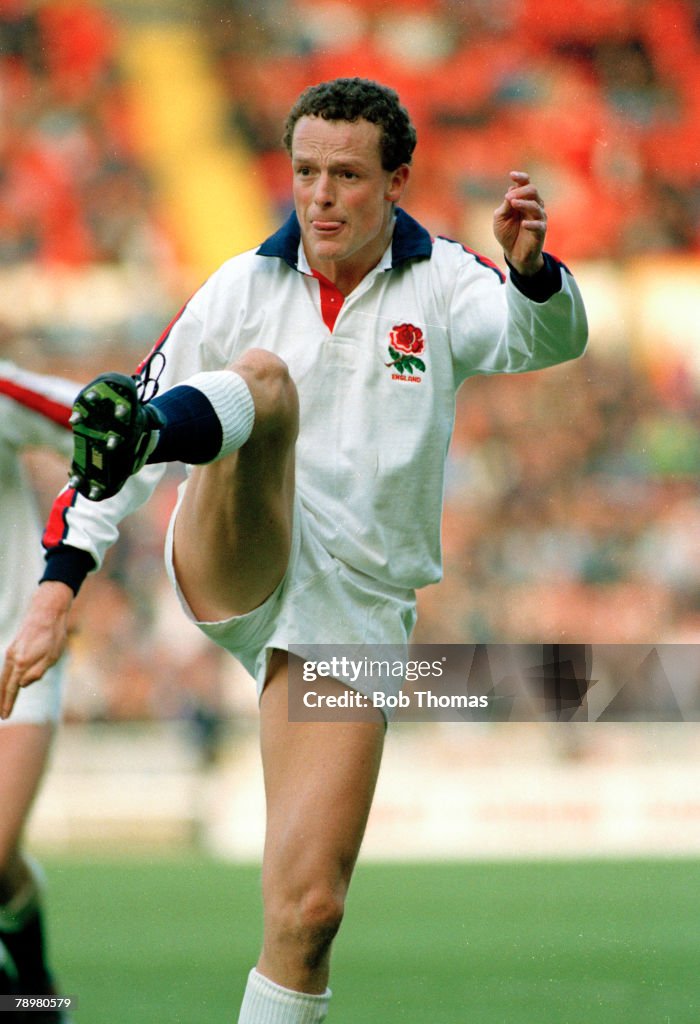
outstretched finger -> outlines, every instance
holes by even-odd
[[[4,720],[10,716],[16,700],[20,687],[20,674],[9,653],[5,660],[2,675],[0,678],[0,718]]]

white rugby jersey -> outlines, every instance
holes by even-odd
[[[23,371],[10,362],[0,361],[0,522],[2,526],[0,533],[0,650],[10,643],[42,571],[43,563],[40,543],[41,527],[32,489],[19,456],[24,450],[35,447],[47,447],[66,457],[67,463],[72,449],[72,438],[68,420],[73,399],[79,389],[78,385],[60,378]]]
[[[297,489],[302,504],[315,521],[319,535],[331,554],[368,576],[410,590],[438,580],[441,574],[440,529],[445,459],[453,425],[456,389],[469,375],[522,372],[550,366],[582,354],[587,338],[586,316],[578,289],[567,268],[548,255],[545,268],[534,278],[504,277],[495,265],[452,241],[432,237],[414,220],[399,209],[392,242],[377,265],[345,299],[332,283],[311,270],[305,257],[296,215],[257,249],[229,259],[186,304],[140,368],[142,374],[157,378],[161,391],[198,372],[225,368],[250,347],[265,347],[286,361],[299,392],[301,424],[297,448]],[[97,566],[116,537],[118,520],[147,498],[163,471],[163,466],[147,466],[115,497],[95,505],[68,488],[58,499],[44,538],[50,557],[49,578],[76,578],[91,562],[70,548],[88,552]]]

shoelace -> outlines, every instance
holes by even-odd
[[[137,375],[133,375],[133,379],[136,384],[138,397],[140,402],[145,403],[150,402],[159,393],[159,381],[166,364],[166,360],[164,354],[158,351],[149,356],[142,368],[141,373]],[[157,372],[154,372],[154,365],[158,359]]]

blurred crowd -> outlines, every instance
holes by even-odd
[[[129,110],[116,63],[115,26],[99,4],[82,0],[50,0],[40,3],[23,0],[0,0],[0,267],[28,260],[44,265],[83,266],[90,263],[118,264],[155,258],[162,241],[152,207],[148,177],[134,153]]]
[[[254,6],[239,0],[210,0],[200,8],[219,78],[229,98],[229,129],[246,138],[279,216],[290,208],[288,161],[279,144],[284,116],[301,87],[338,74],[363,74],[394,84],[417,122],[420,141],[407,209],[433,230],[487,250],[492,211],[511,167],[527,167],[547,197],[551,228],[548,247],[568,261],[621,260],[649,253],[697,254],[700,244],[700,8],[697,0],[581,0],[574,18],[565,4],[528,0],[360,0],[262,0]],[[422,642],[693,642],[700,641],[700,418],[697,379],[681,360],[669,360],[660,373],[593,337],[590,352],[576,364],[524,377],[469,380],[462,389],[448,474],[444,528],[445,580],[420,594],[417,639]],[[136,259],[157,259],[161,243],[148,175],[132,146],[128,102],[117,70],[114,28],[99,5],[81,0],[0,1],[0,267],[20,261],[121,264]],[[230,659],[188,629],[163,577],[162,542],[180,471],[173,467],[151,503],[128,522],[102,573],[87,582],[79,604],[67,716],[79,720],[183,718],[190,722],[205,755],[215,741],[222,711],[244,716],[254,712],[255,698]],[[33,342],[33,368],[62,370],[77,380],[86,377],[86,363],[63,348],[59,356],[39,340]],[[101,368],[130,370],[133,354],[100,350]],[[45,506],[54,494],[58,477],[39,469],[36,482]],[[23,344],[4,339],[9,354],[21,355]]]
[[[510,168],[526,166],[546,196],[551,216],[550,249],[569,259],[608,257],[681,249],[699,251],[700,239],[700,4],[695,0],[582,0],[574,8],[549,0],[263,0],[254,7],[242,0],[212,0],[205,7],[220,75],[229,96],[230,123],[257,152],[262,173],[281,211],[289,205],[288,166],[279,148],[280,126],[291,103],[304,85],[339,75],[362,75],[393,84],[416,122],[419,139],[410,194],[410,208],[438,234],[470,239],[475,248],[489,246],[491,213]]]
[[[574,18],[562,4],[529,0],[263,0],[254,6],[241,0],[211,0],[193,7],[194,23],[208,41],[221,86],[227,95],[229,128],[245,138],[279,213],[290,206],[288,165],[280,146],[281,126],[292,101],[307,84],[337,75],[365,75],[394,84],[417,124],[419,141],[410,196],[411,209],[437,233],[478,241],[490,233],[490,215],[511,167],[525,166],[540,184],[551,211],[550,248],[572,260],[700,248],[700,8],[699,0],[581,0]],[[116,31],[103,7],[92,0],[0,0],[0,263],[28,259],[78,263],[126,261],[146,251],[157,256],[158,232],[147,175],[134,152],[128,102],[118,70]]]

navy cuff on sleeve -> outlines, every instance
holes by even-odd
[[[544,266],[533,275],[521,275],[506,259],[510,272],[510,276],[514,285],[526,298],[538,303],[544,303],[561,289],[562,282],[561,273],[561,268],[558,262],[547,253],[543,253]]]
[[[67,545],[60,545],[49,550],[46,556],[46,567],[39,582],[56,581],[62,582],[69,586],[76,596],[89,571],[95,568],[95,562],[93,556],[86,551]]]

